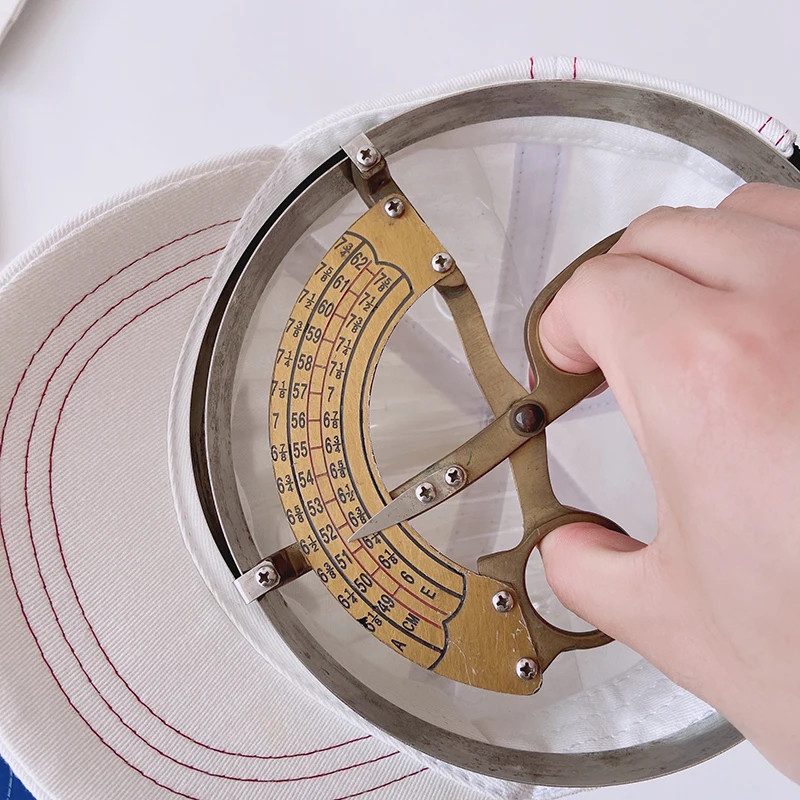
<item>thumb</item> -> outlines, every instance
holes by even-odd
[[[548,582],[563,605],[583,619],[609,635],[635,648],[652,628],[654,616],[654,584],[648,578],[648,547],[640,542],[592,523],[574,523],[557,529],[545,536],[539,546]]]

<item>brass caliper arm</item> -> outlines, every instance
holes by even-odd
[[[449,307],[459,333],[473,375],[494,415],[498,418],[507,413],[516,402],[531,397],[529,393],[510,373],[500,359],[493,345],[478,304],[461,271],[457,269],[435,286]],[[526,442],[508,456],[522,508],[524,530],[533,529],[537,523],[560,507],[552,491],[546,459],[545,433],[543,429],[534,440]]]
[[[599,369],[583,375],[567,373],[552,365],[542,351],[538,336],[538,320],[559,289],[582,263],[608,250],[622,233],[616,233],[586,251],[546,286],[533,303],[526,321],[526,347],[535,379],[534,389],[528,394],[502,364],[493,346],[477,303],[460,270],[456,268],[437,284],[453,315],[473,374],[497,419],[464,444],[391,491],[393,501],[378,512],[350,538],[355,540],[408,520],[448,499],[510,456],[523,514],[525,538],[552,519],[574,510],[563,507],[554,496],[550,482],[546,456],[545,427],[602,384],[603,376]]]

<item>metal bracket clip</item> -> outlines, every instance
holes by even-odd
[[[355,187],[363,201],[370,207],[374,206],[386,193],[387,187],[394,187],[391,191],[396,189],[385,159],[379,150],[364,133],[360,133],[341,147],[351,161],[351,177]]]
[[[246,603],[254,602],[266,594],[279,586],[285,585],[308,572],[311,567],[301,549],[300,543],[296,542],[274,553],[261,561],[235,580],[235,585]]]

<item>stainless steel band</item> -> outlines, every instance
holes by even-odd
[[[287,197],[263,225],[231,273],[213,311],[201,347],[194,378],[189,425],[193,465],[201,503],[214,539],[235,577],[263,560],[249,532],[239,497],[231,453],[231,413],[234,376],[245,332],[262,293],[290,248],[324,211],[355,188],[341,150],[324,163]],[[766,181],[800,188],[800,171],[752,131],[707,108],[670,95],[630,86],[572,81],[510,83],[472,90],[431,102],[395,118],[368,132],[370,138],[386,156],[442,132],[477,123],[516,117],[549,116],[594,118],[627,124],[659,133],[703,151],[747,181]],[[672,772],[708,758],[737,743],[742,736],[716,713],[668,737],[631,748],[585,753],[533,753],[474,741],[423,721],[382,698],[349,673],[314,640],[277,592],[273,591],[259,601],[268,618],[300,661],[335,695],[365,719],[422,752],[466,769],[509,780],[546,785],[585,787],[630,782]]]

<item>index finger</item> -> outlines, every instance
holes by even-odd
[[[704,293],[712,291],[669,269],[636,255],[610,253],[594,258],[580,266],[556,295],[539,320],[538,334],[543,351],[553,365],[564,371],[578,373],[589,372],[599,366],[612,387],[623,385],[634,358],[638,361],[643,339],[654,329],[688,315]]]

